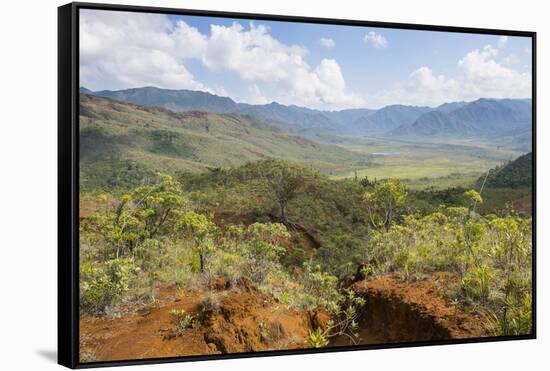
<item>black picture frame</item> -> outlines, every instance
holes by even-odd
[[[536,289],[536,157],[537,70],[536,61],[536,32],[495,29],[461,27],[336,19],[245,13],[105,4],[77,2],[58,7],[58,363],[69,368],[83,368],[176,362],[319,353],[423,346],[455,344],[467,344],[487,342],[536,339],[537,296]],[[381,344],[377,345],[360,345],[313,349],[302,349],[226,354],[92,362],[79,363],[79,164],[79,9],[88,9],[201,16],[242,19],[359,26],[385,28],[516,36],[531,38],[532,52],[532,106],[533,198],[532,272],[533,312],[532,334],[527,335],[507,336]]]

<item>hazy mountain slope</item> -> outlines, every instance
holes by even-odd
[[[462,102],[451,102],[442,104],[439,106],[434,109],[445,113],[450,113],[450,112],[460,108],[468,104],[468,102],[460,101]]]
[[[458,138],[479,137],[486,137],[501,138],[502,145],[508,147],[512,146],[520,150],[530,150],[531,116],[531,100],[493,99],[480,99],[469,103],[461,102],[447,103],[440,106],[434,110],[419,117],[414,123],[409,125],[405,124],[390,132],[389,135],[426,137],[435,136],[442,136]],[[518,136],[518,142],[514,143],[512,138]],[[507,136],[512,140],[505,140]]]
[[[449,115],[454,119],[471,124],[474,127],[483,135],[501,135],[512,130],[529,128],[531,124],[532,113],[532,109],[530,100],[494,99],[479,99],[450,112]]]
[[[375,136],[395,135],[395,131],[399,126],[404,130],[412,130],[410,134],[421,136],[424,131],[428,135],[435,135],[426,127],[436,127],[437,123],[424,123],[417,133],[409,127],[422,115],[433,110],[447,115],[456,122],[446,124],[450,131],[444,135],[455,135],[464,136],[464,131],[470,136],[469,130],[460,130],[456,121],[462,122],[465,126],[475,128],[477,136],[492,137],[511,136],[531,128],[531,99],[479,99],[473,102],[453,102],[445,103],[435,108],[399,105],[390,105],[377,110],[365,109],[347,109],[339,111],[324,111],[292,105],[288,106],[274,102],[269,104],[257,105],[237,103],[231,99],[200,91],[163,89],[152,87],[145,87],[125,90],[92,92],[85,88],[81,88],[81,92],[114,99],[119,101],[148,106],[162,107],[176,112],[201,111],[220,113],[232,113],[249,116],[262,122],[289,132],[315,138],[322,136],[358,135]],[[446,126],[439,122],[441,131]]]
[[[275,102],[265,105],[261,105],[239,104],[235,112],[241,114],[251,116],[270,125],[283,128],[288,131],[295,132],[303,129],[310,128],[323,129],[329,131],[336,131],[340,125],[327,117],[320,111],[294,106],[287,106]]]
[[[377,111],[373,109],[361,108],[356,109],[346,109],[338,111],[322,111],[325,116],[337,123],[344,126],[349,126],[349,124],[370,116]]]
[[[360,118],[360,119],[353,123],[355,130],[361,132],[368,134],[375,135],[385,134],[390,132],[398,127],[402,125],[411,124],[423,114],[431,110],[429,107],[408,106],[400,105],[391,105],[380,109],[367,117]]]
[[[389,135],[400,136],[410,136],[431,137],[435,136],[444,137],[471,137],[476,135],[476,130],[472,126],[457,120],[442,112],[438,111],[430,111],[420,116],[414,123],[402,125],[390,132]]]
[[[144,177],[156,170],[176,171],[181,170],[201,171],[209,167],[222,167],[233,166],[260,159],[273,158],[289,159],[304,164],[310,164],[326,172],[356,164],[366,165],[368,161],[364,155],[354,153],[337,146],[316,143],[303,137],[293,136],[248,117],[232,114],[222,114],[193,111],[182,113],[177,113],[161,108],[140,106],[89,95],[81,95],[80,114],[80,136],[81,164],[83,183],[99,181],[107,173],[111,178],[124,177],[126,173],[134,177]]]

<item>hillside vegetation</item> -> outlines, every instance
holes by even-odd
[[[524,187],[531,188],[532,183],[533,160],[531,152],[519,157],[518,158],[503,165],[490,170],[485,181],[486,186],[498,188],[515,188],[515,189]],[[478,182],[482,184],[484,179],[479,179]]]
[[[210,167],[228,167],[243,164],[248,161],[270,158],[291,159],[327,172],[344,167],[351,168],[368,165],[368,156],[360,155],[334,145],[320,144],[304,138],[287,134],[275,128],[265,125],[250,117],[231,114],[220,114],[194,111],[182,113],[177,113],[164,109],[139,106],[82,94],[80,106],[80,161],[82,166],[81,185],[89,190],[98,187],[110,188],[120,186],[138,185],[144,180],[152,177],[157,169],[171,172],[187,170],[194,171],[204,171]]]

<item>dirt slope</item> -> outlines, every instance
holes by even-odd
[[[389,275],[369,281],[361,281],[352,285],[355,291],[366,298],[366,305],[360,325],[360,335],[362,339],[359,343],[366,344],[453,339],[469,338],[483,336],[486,332],[480,324],[484,323],[477,312],[467,313],[455,306],[449,304],[443,293],[444,288],[449,286],[456,278],[446,273],[440,273],[426,279],[413,282],[405,282]]]
[[[287,308],[260,292],[244,280],[235,289],[226,290],[224,284],[212,286],[218,288],[219,308],[214,314],[202,318],[199,325],[180,334],[176,332],[170,313],[171,309],[183,309],[187,312],[201,316],[200,303],[210,292],[187,293],[179,299],[175,289],[165,285],[157,289],[158,306],[153,308],[146,306],[126,310],[120,318],[94,317],[84,317],[80,319],[81,343],[81,358],[87,360],[116,360],[227,353],[232,353],[301,348],[307,347],[308,330],[326,326],[328,315],[321,313],[310,313],[305,310]],[[474,312],[467,313],[447,302],[442,291],[456,279],[449,274],[441,273],[420,281],[406,282],[388,275],[373,280],[356,282],[351,287],[367,300],[359,325],[359,344],[380,344],[398,342],[456,339],[481,336],[485,335],[480,316]],[[342,346],[351,345],[347,337],[338,338],[332,337],[329,346]]]
[[[81,343],[81,357],[97,360],[119,360],[223,353],[232,353],[292,348],[300,348],[305,346],[310,322],[307,312],[294,309],[287,309],[255,290],[245,287],[238,290],[220,292],[220,304],[218,312],[203,321],[195,328],[190,329],[181,334],[177,333],[170,314],[171,309],[184,310],[189,313],[199,315],[199,306],[201,301],[208,293],[203,292],[186,294],[182,299],[178,299],[174,289],[164,288],[159,292],[160,305],[156,308],[144,307],[134,313],[125,315],[120,318],[109,319],[104,316],[99,318],[85,317],[80,319]]]

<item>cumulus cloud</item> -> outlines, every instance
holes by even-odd
[[[115,89],[136,86],[154,85],[169,88],[182,88],[202,90],[209,90],[193,76],[180,59],[193,56],[196,46],[204,42],[198,34],[181,22],[175,26],[163,15],[135,13],[130,17],[120,12],[92,11],[82,10],[80,20],[80,65],[81,83],[92,89],[107,87]],[[187,40],[186,47],[182,47],[183,39]]]
[[[224,91],[222,87],[215,88],[207,86],[196,79],[186,66],[190,59],[199,60],[209,71],[235,73],[242,81],[251,83],[252,89],[266,88],[273,98],[282,103],[328,108],[359,106],[366,104],[363,98],[348,91],[340,66],[334,59],[322,59],[317,66],[310,66],[305,59],[309,51],[301,46],[282,43],[271,35],[268,26],[252,23],[247,28],[236,22],[229,26],[212,24],[208,35],[180,20],[174,24],[163,15],[149,14],[131,14],[113,12],[83,11],[81,15],[81,84],[93,89],[108,86],[113,89],[132,86],[154,85],[159,87],[204,90],[214,92]],[[268,99],[262,96],[259,101]]]
[[[364,104],[364,99],[348,91],[340,67],[334,59],[322,59],[314,69],[305,60],[308,50],[300,46],[284,44],[273,37],[266,26],[251,24],[248,30],[238,23],[234,23],[229,27],[212,24],[207,49],[202,58],[203,64],[213,71],[229,71],[238,74],[242,80],[267,85],[273,92],[273,99],[282,103],[304,105],[314,107],[341,107],[356,106]]]
[[[394,84],[393,88],[371,97],[371,102],[380,105],[396,103],[433,106],[452,101],[473,100],[483,97],[498,98],[525,98],[531,96],[531,74],[527,72],[520,72],[506,66],[502,63],[498,63],[495,59],[499,52],[496,48],[488,45],[483,48],[470,51],[457,62],[457,74],[453,77],[435,74],[433,70],[425,66],[419,68],[411,73],[406,81]]]
[[[328,49],[330,49],[334,48],[335,44],[335,42],[333,39],[329,38],[326,38],[324,37],[320,39],[319,42],[322,46]]]
[[[370,31],[365,35],[363,39],[364,39],[365,43],[369,44],[376,48],[386,48],[388,45],[387,39],[383,36],[373,31]]]

